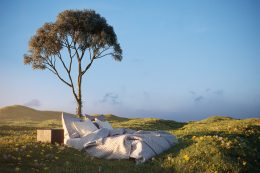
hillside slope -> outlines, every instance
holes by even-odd
[[[25,120],[32,121],[42,121],[49,120],[53,119],[60,120],[61,116],[61,112],[55,111],[42,111],[30,108],[25,106],[19,105],[12,105],[14,106],[9,106],[1,108],[0,109],[0,121],[6,121],[4,120],[15,121],[20,121],[22,120],[27,121]],[[120,122],[130,120],[127,118],[125,118],[117,116],[110,114],[106,114],[104,115],[106,119],[107,120],[111,122],[111,121],[115,121]],[[97,114],[93,116],[98,116],[101,114]]]
[[[92,116],[98,116],[103,115],[107,121],[112,122],[119,122],[128,121],[129,119],[128,118],[116,116],[112,114],[95,114]]]
[[[60,119],[61,113],[62,112],[48,111],[41,111],[26,107],[27,106],[16,105],[12,105],[14,106],[9,106],[1,108],[0,109],[0,121],[5,120],[13,120],[17,121],[21,120],[40,121],[42,121],[52,119]]]

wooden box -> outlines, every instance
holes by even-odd
[[[62,129],[45,129],[43,130],[37,130],[37,141],[46,142],[53,143],[51,144],[57,143],[62,144],[64,141],[64,130]]]

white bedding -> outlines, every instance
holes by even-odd
[[[166,150],[178,143],[177,138],[169,133],[161,131],[136,131],[129,129],[120,128],[114,129],[107,129],[105,128],[99,129],[83,137],[79,138],[71,138],[70,134],[74,133],[73,129],[70,128],[71,122],[75,119],[63,114],[62,119],[64,129],[64,133],[66,140],[63,141],[67,145],[80,150],[84,149],[89,155],[100,158],[109,159],[125,159],[134,158],[138,162],[144,162],[150,158],[161,153]]]

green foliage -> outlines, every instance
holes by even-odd
[[[166,130],[178,137],[179,143],[167,151],[143,164],[136,165],[134,160],[106,160],[94,158],[74,149],[61,145],[54,145],[36,142],[36,129],[43,128],[60,128],[61,124],[59,120],[33,121],[24,122],[16,121],[0,122],[0,172],[63,172],[111,172],[115,173],[120,172],[181,172],[213,172],[259,172],[260,168],[259,164],[260,158],[260,119],[250,119],[238,120],[224,117],[218,118],[211,117],[202,121],[186,123],[179,123],[174,121],[162,120],[154,118],[134,119],[126,119],[110,115],[105,115],[112,123],[113,127],[120,127],[149,130]]]
[[[24,55],[24,64],[31,64],[34,69],[43,69],[48,68],[52,69],[54,73],[57,73],[53,67],[55,64],[55,59],[61,59],[61,52],[63,48],[67,50],[68,49],[70,57],[73,58],[71,52],[74,50],[79,62],[83,57],[85,52],[90,51],[91,53],[90,58],[95,59],[100,58],[102,53],[110,49],[109,54],[113,56],[115,60],[122,61],[122,51],[118,42],[117,37],[113,29],[113,27],[107,24],[106,20],[94,11],[92,10],[67,10],[62,12],[57,16],[57,20],[53,23],[45,23],[42,27],[38,29],[36,33],[31,39],[29,43],[29,53]]]

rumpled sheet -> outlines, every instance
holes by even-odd
[[[103,128],[98,130],[81,138],[80,143],[84,146],[84,150],[90,155],[95,157],[107,159],[127,159],[132,158],[136,159],[136,163],[141,163],[159,154],[173,146],[178,143],[177,138],[169,133],[162,131],[135,131],[130,129],[118,128],[110,130]]]

